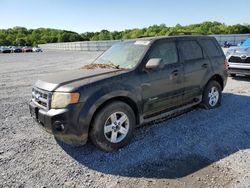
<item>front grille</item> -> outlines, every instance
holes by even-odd
[[[49,108],[49,103],[50,93],[47,91],[36,88],[33,88],[32,91],[32,100],[36,103],[41,107],[47,109]]]
[[[250,63],[250,57],[245,58],[247,59],[242,59],[241,57],[237,56],[231,56],[229,60],[229,62],[240,63]]]

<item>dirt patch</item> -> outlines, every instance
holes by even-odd
[[[100,68],[103,69],[112,69],[116,68],[116,69],[119,67],[113,64],[99,64],[91,63],[93,64],[89,64],[82,67],[82,69],[84,69],[91,70]]]

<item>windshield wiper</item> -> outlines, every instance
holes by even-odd
[[[113,68],[120,69],[120,65],[115,65],[113,64],[111,65],[115,67]]]
[[[117,65],[113,63],[113,62],[109,60],[104,60],[108,62],[106,65],[108,65],[116,69],[120,69],[120,65]]]

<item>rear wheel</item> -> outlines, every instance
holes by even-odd
[[[133,132],[136,124],[135,117],[134,113],[130,106],[125,103],[117,101],[109,104],[103,107],[97,114],[94,118],[91,129],[90,134],[91,140],[96,146],[102,150],[109,152],[123,147],[127,145],[131,140],[133,136]]]
[[[211,109],[219,107],[221,105],[222,89],[220,85],[217,81],[211,80],[206,86],[203,92],[203,94],[202,105],[207,109]]]

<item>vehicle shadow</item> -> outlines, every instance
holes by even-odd
[[[242,81],[250,81],[250,76],[246,75],[239,75],[241,76],[232,77],[233,80]]]
[[[203,109],[198,108],[174,118],[158,123],[152,123],[136,130],[134,139],[130,145],[118,151],[111,153],[107,153],[99,151],[90,143],[82,147],[77,148],[58,142],[65,152],[82,165],[96,171],[109,174],[130,177],[163,178],[171,179],[184,177],[197,171],[213,163],[239,151],[250,148],[250,124],[249,120],[250,104],[250,96],[237,95],[226,93],[223,96],[223,102],[220,108],[208,111]]]

